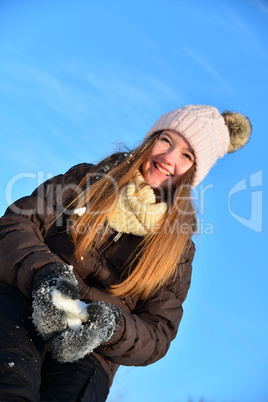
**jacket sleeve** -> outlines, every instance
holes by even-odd
[[[44,238],[44,228],[48,227],[62,211],[64,207],[63,203],[74,190],[76,186],[73,178],[79,178],[84,170],[83,164],[70,169],[65,175],[58,175],[39,186],[32,195],[21,199],[10,205],[5,214],[0,220],[0,283],[4,283],[16,287],[27,296],[31,296],[32,284],[35,270],[51,262],[63,262],[58,255],[54,254],[45,243]]]
[[[123,318],[117,331],[109,343],[101,346],[98,350],[104,355],[109,358],[115,363],[125,365],[144,366],[155,362],[163,357],[167,352],[171,342],[176,336],[183,312],[182,304],[186,297],[190,286],[192,267],[192,261],[194,256],[195,250],[193,243],[186,260],[178,266],[176,281],[165,286],[151,299],[137,306],[130,314],[123,312]]]

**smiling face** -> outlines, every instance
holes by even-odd
[[[175,185],[186,172],[191,168],[195,161],[194,153],[189,143],[184,137],[174,130],[163,130],[160,134],[152,150],[151,154],[147,157],[142,166],[142,169],[145,180],[149,183],[151,187],[155,189],[160,188],[166,188]]]

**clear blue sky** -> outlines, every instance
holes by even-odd
[[[186,104],[210,104],[220,109],[238,110],[249,116],[253,125],[252,141],[242,150],[220,159],[195,194],[199,210],[200,235],[198,240],[191,287],[184,308],[184,315],[178,334],[166,357],[159,362],[146,368],[120,367],[109,397],[109,402],[195,402],[203,398],[205,402],[268,402],[268,340],[267,259],[264,254],[267,237],[265,214],[267,184],[262,173],[267,166],[268,46],[268,0],[176,0],[94,1],[72,0],[0,0],[0,63],[1,215],[9,202],[29,193],[47,177],[63,172],[76,163],[96,161],[111,152],[119,141],[131,147],[140,142],[154,121],[163,113]]]

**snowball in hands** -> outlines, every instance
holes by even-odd
[[[74,300],[67,297],[55,288],[52,288],[50,294],[51,300],[53,303],[59,310],[63,310],[66,314],[67,323],[69,328],[75,330],[77,329],[84,323],[88,320],[87,305],[86,303],[79,300],[78,299]]]
[[[117,306],[100,301],[87,304],[79,300],[79,294],[76,279],[73,272],[73,267],[63,263],[51,263],[44,267],[42,271],[35,276],[33,291],[33,322],[43,339],[49,342],[50,351],[53,358],[63,363],[76,361],[92,351],[104,342],[107,342],[112,336],[116,330],[122,317],[122,312]]]
[[[77,361],[86,355],[90,353],[104,342],[109,340],[117,328],[122,316],[121,310],[117,306],[103,302],[92,302],[87,305],[88,321],[82,325],[77,326],[75,329],[68,328],[62,331],[52,338],[49,343],[51,356],[61,363]]]

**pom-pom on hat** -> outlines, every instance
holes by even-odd
[[[186,138],[194,151],[196,161],[196,173],[194,179],[193,186],[197,186],[202,181],[219,158],[223,157],[227,152],[231,153],[243,147],[249,140],[251,133],[252,127],[248,118],[240,113],[226,111],[221,115],[219,111],[214,107],[201,105],[188,105],[165,114],[160,117],[154,124],[145,136],[147,138],[156,132],[169,129],[176,131]]]

